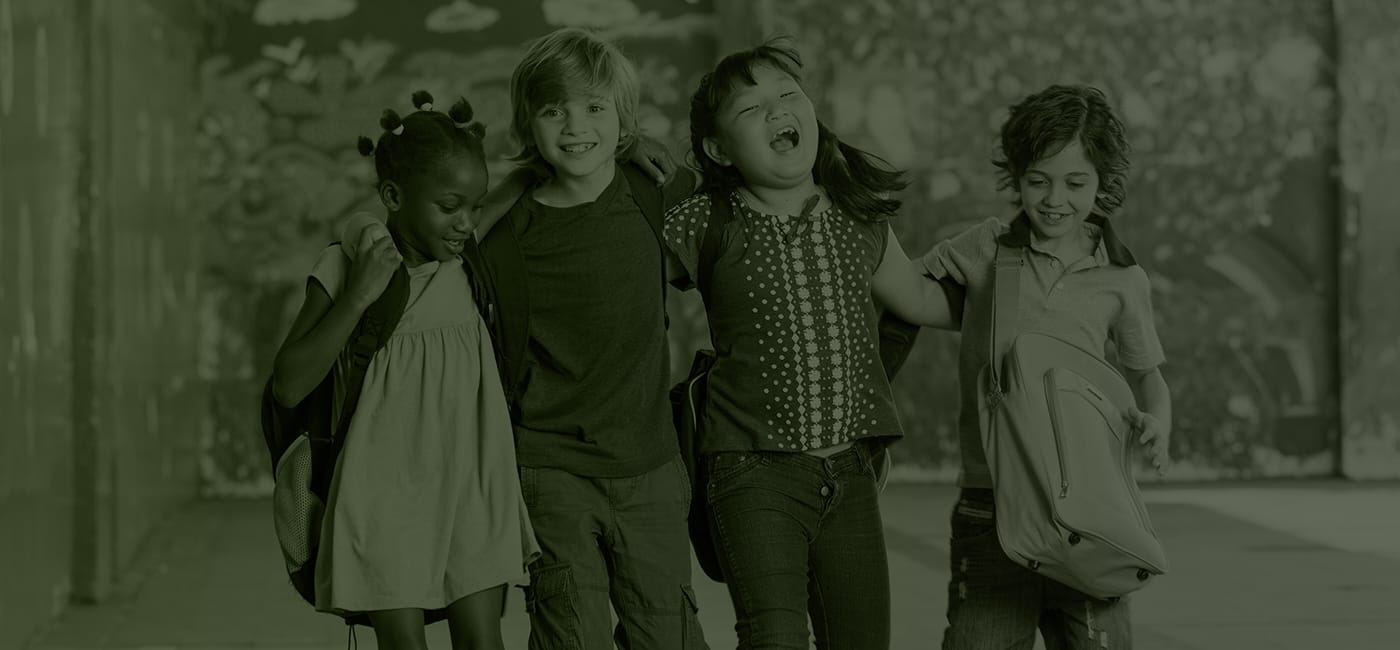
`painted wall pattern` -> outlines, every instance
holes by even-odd
[[[509,170],[509,77],[528,40],[563,25],[588,26],[617,41],[637,66],[643,86],[642,130],[679,147],[685,136],[688,93],[713,58],[712,10],[707,3],[672,0],[546,0],[534,3],[459,0],[379,3],[335,0],[215,0],[201,74],[202,100],[198,137],[202,159],[199,201],[211,225],[205,234],[206,294],[200,324],[204,338],[201,376],[211,389],[212,404],[205,429],[202,475],[209,493],[261,492],[269,488],[268,466],[256,419],[256,402],[276,349],[302,300],[305,275],[320,247],[334,239],[333,227],[356,209],[380,209],[373,194],[373,166],[353,149],[359,134],[378,136],[377,117],[385,106],[407,111],[410,92],[423,87],[441,99],[466,95],[487,127],[486,149],[492,174],[498,178]],[[699,305],[680,300],[673,317],[694,322]]]
[[[988,214],[1005,213],[1008,197],[997,194],[990,159],[1006,105],[1051,82],[1089,82],[1107,91],[1128,123],[1135,164],[1121,229],[1154,279],[1155,303],[1177,409],[1174,479],[1329,475],[1343,462],[1360,475],[1395,475],[1399,429],[1382,388],[1395,371],[1391,308],[1356,297],[1376,293],[1385,267],[1365,261],[1393,259],[1394,229],[1383,222],[1385,194],[1336,181],[1339,150],[1345,175],[1388,173],[1395,140],[1369,137],[1374,123],[1389,124],[1386,100],[1400,85],[1382,72],[1393,48],[1379,18],[1398,13],[1383,2],[1228,1],[1027,3],[1022,0],[934,3],[915,0],[703,2],[600,0],[519,4],[466,0],[408,3],[389,9],[353,0],[208,0],[223,16],[211,24],[203,71],[201,203],[210,213],[202,373],[214,398],[205,430],[203,476],[211,492],[265,491],[266,467],[250,406],[301,296],[301,279],[317,247],[346,213],[373,205],[370,168],[348,145],[386,105],[405,107],[407,93],[422,86],[441,96],[465,92],[488,124],[493,174],[506,171],[507,80],[526,39],[565,24],[592,26],[620,40],[644,76],[644,127],[685,151],[685,102],[719,42],[728,45],[765,31],[796,34],[822,117],[844,136],[910,171],[906,212],[896,225],[907,251],[915,253]],[[950,479],[956,468],[955,335],[926,333],[896,386],[909,439],[897,450],[901,474]],[[688,295],[672,297],[673,366],[679,374],[706,337],[698,300]],[[1368,36],[1366,41],[1335,41],[1334,28]],[[1354,297],[1336,314],[1336,292]]]
[[[1107,91],[1127,123],[1135,164],[1120,227],[1154,280],[1156,316],[1169,360],[1165,369],[1176,403],[1175,479],[1318,475],[1332,473],[1336,460],[1335,324],[1330,299],[1336,289],[1336,192],[1330,175],[1338,141],[1331,14],[1327,3],[1233,1],[1028,3],[1021,0],[931,3],[910,0],[876,0],[832,5],[814,0],[756,3],[743,10],[771,30],[795,34],[810,63],[809,76],[823,99],[818,111],[840,134],[909,170],[913,182],[898,230],[907,251],[917,252],[976,218],[1006,212],[989,162],[1006,105],[1053,82],[1091,83]],[[910,439],[903,452],[945,477],[954,463],[953,337],[926,334],[897,387]]]

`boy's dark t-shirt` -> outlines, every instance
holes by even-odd
[[[523,258],[530,303],[529,338],[525,355],[526,377],[519,405],[517,462],[522,466],[558,468],[580,476],[609,477],[635,476],[663,464],[678,452],[668,401],[670,364],[665,325],[662,252],[655,234],[635,201],[621,168],[611,183],[593,203],[563,208],[544,206],[527,193],[510,211],[508,223],[514,227]],[[665,186],[663,203],[668,208],[690,193],[694,177],[680,172]]]

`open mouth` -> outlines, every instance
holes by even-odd
[[[1039,211],[1042,219],[1051,225],[1056,225],[1070,218],[1073,214],[1069,213]]]
[[[465,239],[444,239],[445,246],[449,252],[455,255],[460,253],[464,250],[465,244]]]
[[[596,146],[596,143],[579,143],[560,146],[560,149],[567,153],[575,155],[585,153],[589,151]]]
[[[794,127],[786,126],[776,132],[770,142],[770,146],[774,151],[781,152],[789,151],[797,147],[800,140],[800,134]]]

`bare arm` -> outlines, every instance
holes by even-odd
[[[477,241],[482,241],[488,232],[539,179],[534,171],[526,167],[517,167],[483,197],[480,204],[479,220],[474,232]]]
[[[958,323],[950,308],[948,296],[940,283],[923,275],[921,266],[907,259],[892,230],[888,233],[886,248],[883,259],[872,280],[872,294],[893,313],[908,322],[927,327],[952,330],[958,329]]]
[[[274,361],[273,394],[278,403],[286,407],[295,406],[314,390],[330,370],[366,308],[382,293],[401,260],[390,239],[379,240],[364,259],[352,265],[350,277],[340,300],[333,301],[319,282],[308,282],[305,301]]]
[[[1169,445],[1172,428],[1172,412],[1170,391],[1158,367],[1147,370],[1128,370],[1127,377],[1141,407],[1130,409],[1128,416],[1136,431],[1140,432],[1139,442],[1149,449],[1154,465],[1160,474],[1165,474],[1170,463]]]

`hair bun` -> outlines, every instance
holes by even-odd
[[[403,122],[399,115],[391,109],[385,109],[382,114],[379,123],[384,130],[392,132],[397,135],[402,133]]]
[[[464,97],[460,97],[450,108],[448,112],[449,117],[458,125],[465,125],[470,124],[474,115],[474,111],[470,103]]]
[[[412,103],[419,111],[430,111],[433,107],[433,98],[431,94],[425,90],[420,90],[412,93],[411,98]]]

